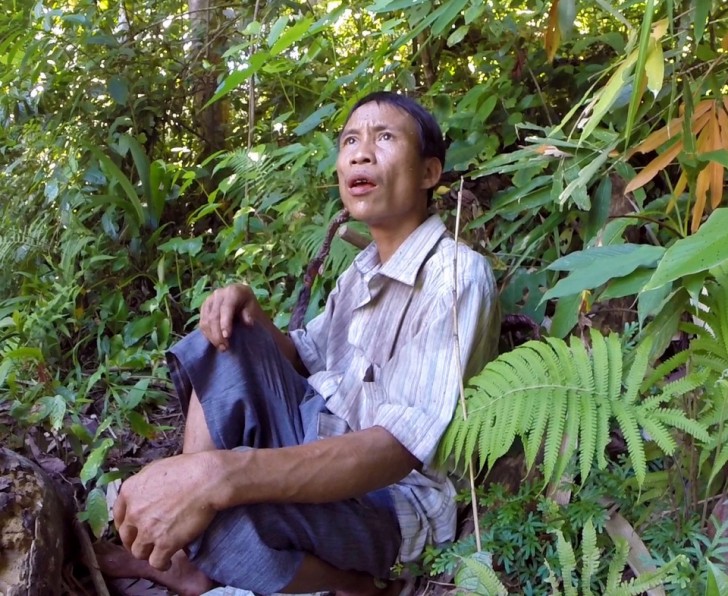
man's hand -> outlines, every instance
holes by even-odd
[[[205,460],[209,453],[203,452],[176,456],[155,462],[145,467],[136,475],[125,481],[113,509],[114,520],[123,544],[135,558],[147,560],[152,567],[161,570],[169,568],[171,557],[202,533],[210,524],[217,512],[211,503],[211,495],[214,491],[213,480],[209,473],[211,468]]]
[[[201,309],[200,328],[205,337],[219,350],[224,351],[229,348],[229,338],[232,332],[234,319],[239,316],[243,323],[250,326],[257,320],[265,318],[252,290],[249,286],[242,284],[234,284],[229,286],[215,290],[204,302]]]

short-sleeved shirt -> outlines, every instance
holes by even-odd
[[[318,436],[333,436],[376,426],[386,429],[423,464],[421,471],[414,471],[390,488],[402,534],[401,562],[416,559],[427,543],[440,543],[454,538],[456,518],[455,489],[444,472],[432,466],[436,448],[458,405],[461,373],[467,378],[478,372],[497,350],[499,328],[497,293],[493,275],[486,258],[461,243],[456,244],[437,215],[424,221],[383,265],[374,244],[364,249],[337,281],[323,312],[302,329],[291,332],[291,338],[310,374],[309,385],[324,397],[330,414],[321,414]],[[458,327],[456,337],[454,307],[456,294]],[[456,338],[462,363],[458,367]]]

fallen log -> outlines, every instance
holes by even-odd
[[[50,478],[40,467],[28,459],[8,449],[0,448],[0,594],[7,596],[55,596],[61,594],[64,547],[70,526],[66,512]]]

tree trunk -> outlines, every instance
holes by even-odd
[[[0,448],[0,594],[7,596],[54,596],[61,593],[61,577],[65,538],[69,527],[62,503],[55,491],[51,480],[37,465],[24,457],[5,448]]]
[[[195,122],[199,133],[204,143],[203,157],[225,148],[228,112],[228,103],[226,97],[205,108],[205,104],[213,97],[218,84],[217,80],[222,71],[222,62],[221,58],[226,42],[226,35],[224,31],[224,19],[221,9],[215,6],[215,0],[187,0],[190,13],[190,48],[187,58],[192,62],[191,69],[193,77],[192,89],[194,96]]]

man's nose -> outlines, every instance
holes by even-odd
[[[362,138],[356,145],[350,157],[350,163],[353,165],[367,163],[375,163],[375,153],[371,141],[366,138]]]

